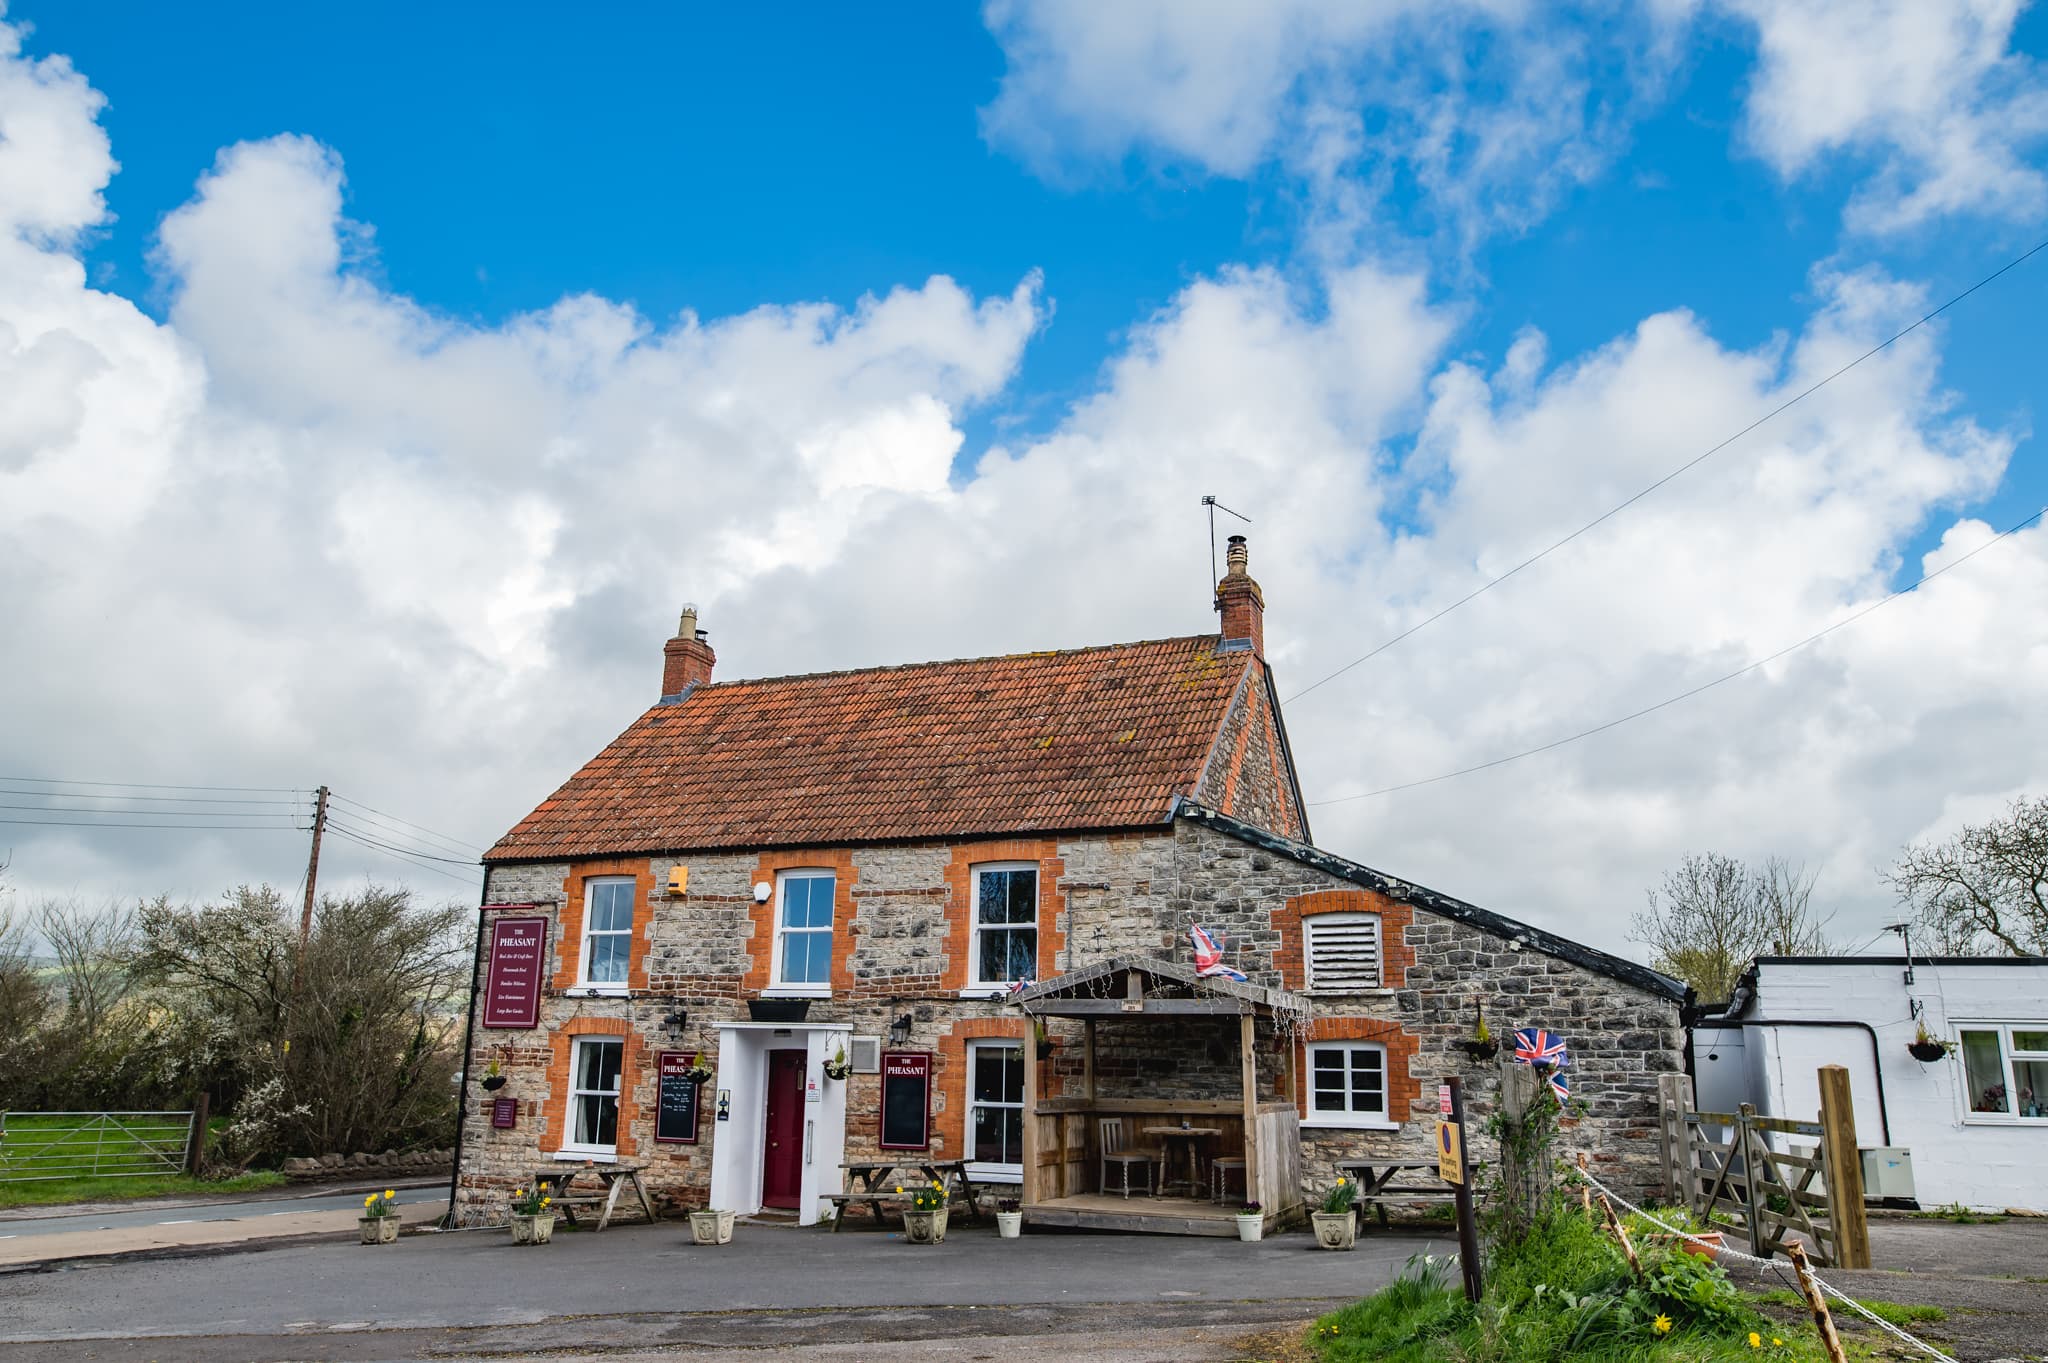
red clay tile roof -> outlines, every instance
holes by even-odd
[[[644,852],[792,846],[1135,826],[1165,821],[1177,795],[1192,794],[1252,654],[1220,651],[1216,635],[1112,646],[704,685],[676,703],[654,706],[496,844],[485,860],[500,861]]]

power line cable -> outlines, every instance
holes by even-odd
[[[302,796],[308,793],[302,788],[292,788],[214,785],[187,785],[131,782],[105,782],[6,775],[0,775],[0,780],[40,785],[66,785],[114,788],[284,794]]]
[[[1724,683],[1739,678],[1855,622],[1963,564],[2041,518],[2048,510],[2046,505],[1978,547],[1850,615],[1790,645],[1695,687],[1611,720],[1542,745],[1440,775],[1352,795],[1309,803],[1311,808],[1367,799],[1446,781],[1504,765],[1591,737],[1687,700]]]
[[[0,824],[27,826],[49,826],[115,828],[152,828],[183,831],[188,833],[240,830],[291,831],[309,832],[308,827],[278,824],[203,824],[173,823],[94,822],[71,820],[36,820],[12,818],[0,818]]]
[[[83,801],[117,801],[129,803],[154,803],[200,805],[225,805],[302,808],[307,804],[303,799],[295,800],[178,796],[153,796],[79,793],[59,791],[19,790],[0,785],[0,794],[29,796],[37,799]]]
[[[330,811],[327,825],[348,831],[360,840],[388,850],[412,854],[426,859],[454,865],[472,866],[477,864],[477,858],[456,858],[439,855],[431,851],[416,846],[395,844],[378,839],[372,831],[358,828],[349,823],[341,821]]]
[[[1292,703],[1375,657],[1503,583],[1617,515],[1884,350],[2048,247],[2048,240],[2043,240],[1878,344],[1776,406],[1730,436],[1673,469],[1612,508],[1362,655],[1288,697],[1285,703]]]
[[[244,818],[261,819],[294,819],[304,814],[303,810],[287,813],[269,814],[254,810],[225,810],[85,809],[52,806],[39,804],[23,804],[0,802],[0,809],[71,815],[85,815],[100,814],[146,816],[155,818],[195,820]]]
[[[455,850],[482,851],[480,845],[436,831],[425,826],[374,808],[341,794],[335,793],[330,798],[351,806],[367,815],[376,815],[389,822],[452,845]],[[366,818],[364,822],[375,822]]]
[[[328,831],[346,840],[360,844],[367,848],[407,862],[421,869],[464,884],[471,884],[471,878],[456,875],[428,862],[370,841],[334,825],[330,818]]]

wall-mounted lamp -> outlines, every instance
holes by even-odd
[[[911,1013],[904,1013],[894,1020],[889,1026],[889,1039],[892,1046],[902,1046],[908,1042],[914,1021]]]
[[[670,1030],[677,1032],[683,1031],[688,1025],[688,1010],[680,1007],[663,1018],[663,1025]]]
[[[756,903],[766,904],[773,895],[773,886],[771,882],[764,881],[756,883],[753,887],[753,896]]]

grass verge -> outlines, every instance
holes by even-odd
[[[265,1170],[214,1182],[175,1174],[104,1179],[60,1179],[20,1183],[0,1182],[0,1208],[61,1205],[70,1203],[127,1200],[182,1195],[252,1192],[280,1186],[287,1182],[283,1174]]]
[[[1948,1319],[1948,1311],[1933,1305],[1896,1303],[1877,1299],[1857,1299],[1860,1305],[1886,1322],[1903,1328],[1917,1322],[1939,1322]],[[1752,1299],[1758,1303],[1806,1311],[1806,1303],[1797,1293],[1783,1289],[1775,1289],[1752,1295]]]

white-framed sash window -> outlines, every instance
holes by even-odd
[[[608,993],[627,993],[636,883],[632,877],[606,877],[587,880],[584,885],[585,899],[579,985]]]
[[[978,1039],[967,1042],[967,1062],[969,1095],[967,1149],[969,1176],[977,1181],[1021,1182],[1023,1165],[1024,1052],[1021,1042],[1005,1039]]]
[[[1307,1048],[1308,1112],[1301,1120],[1304,1126],[1375,1128],[1391,1126],[1387,1097],[1387,1054],[1384,1045],[1362,1041],[1312,1042]]]
[[[624,1040],[616,1037],[586,1037],[573,1040],[566,1136],[559,1153],[564,1156],[607,1158],[616,1157],[619,1101]]]
[[[771,991],[779,994],[822,997],[830,994],[836,874],[828,870],[789,870],[778,874]]]
[[[1039,872],[1036,863],[983,863],[972,868],[974,902],[970,989],[1005,988],[1016,980],[1037,978]]]
[[[2048,1023],[1990,1024],[1957,1024],[1965,1086],[1964,1101],[1966,1121],[2048,1125]]]

